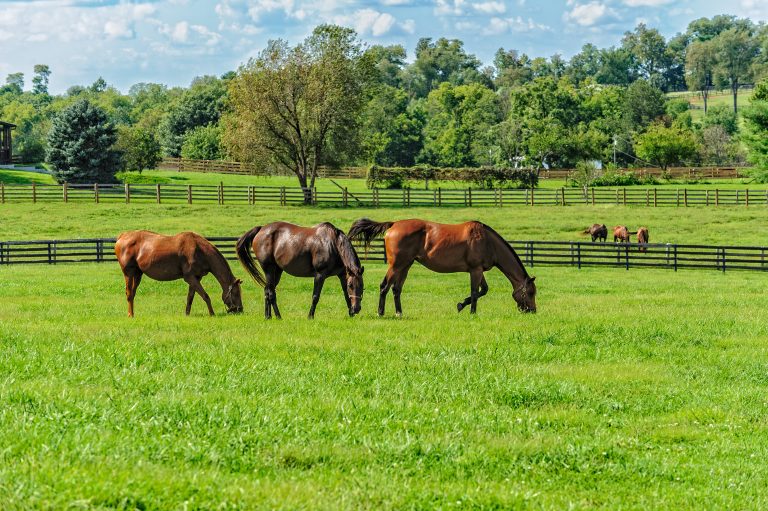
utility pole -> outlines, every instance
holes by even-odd
[[[615,168],[617,162],[616,157],[616,152],[617,142],[616,135],[613,135],[613,163]]]

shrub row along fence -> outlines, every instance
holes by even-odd
[[[351,192],[346,189],[323,191],[311,189],[311,204],[338,207],[468,207],[483,206],[487,207],[553,205],[604,205],[608,204],[640,206],[735,206],[768,205],[768,190],[747,189],[629,188],[600,188],[583,190],[578,188],[536,189],[448,189],[418,190],[414,189],[392,190],[371,190]],[[273,205],[288,206],[304,204],[305,195],[300,187],[230,186],[221,185],[146,185],[142,184],[94,185],[9,185],[0,183],[0,204],[15,203],[58,202],[192,204],[247,205]]]
[[[653,244],[625,244],[555,241],[509,241],[527,267],[546,266],[597,267],[642,268],[686,269],[767,271],[766,247]],[[78,263],[115,261],[114,238],[26,241],[0,241],[0,265]],[[358,246],[358,254],[364,261],[385,263],[383,240],[375,240],[367,250]],[[209,238],[230,261],[236,259],[235,248],[236,237],[215,237]]]
[[[268,169],[250,163],[232,162],[217,160],[197,160],[178,158],[165,158],[157,168],[176,171],[263,176],[276,175],[294,177],[293,173],[283,168]],[[620,172],[631,172],[640,178],[668,176],[672,178],[703,179],[733,178],[744,177],[742,172],[744,165],[737,165],[723,166],[677,167],[668,167],[666,171],[658,167],[648,167],[621,169]],[[368,167],[354,167],[332,168],[320,167],[318,171],[318,177],[325,178],[341,178],[364,179],[368,177]],[[539,171],[540,179],[569,179],[573,173],[575,169],[551,169]],[[413,168],[416,173],[419,168]]]

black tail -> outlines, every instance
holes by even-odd
[[[395,222],[376,222],[367,218],[357,220],[353,223],[347,235],[349,239],[357,241],[362,240],[367,248],[372,240],[384,234]]]
[[[262,287],[266,287],[266,282],[264,277],[251,253],[251,245],[253,240],[260,230],[262,226],[256,226],[241,237],[236,244],[236,251],[238,259],[246,270],[257,283]]]

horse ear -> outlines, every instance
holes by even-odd
[[[238,278],[237,280],[236,278],[235,284],[238,285],[242,284],[243,281],[242,280]]]
[[[534,282],[536,278],[535,276],[533,277],[531,277],[530,280],[532,282]]]

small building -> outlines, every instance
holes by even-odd
[[[12,132],[16,127],[16,125],[6,122],[0,121],[0,164],[9,164],[13,162],[12,143]]]

